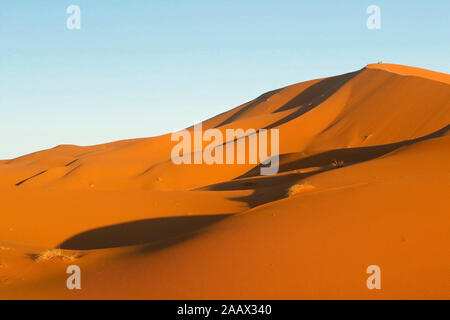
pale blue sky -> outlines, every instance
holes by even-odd
[[[301,81],[353,71],[377,61],[405,64],[450,73],[450,26],[449,21],[450,1],[360,0],[325,1],[203,0],[115,0],[18,0],[1,2],[0,10],[0,159],[10,158],[60,144],[88,145],[122,139],[153,136],[184,128],[199,120],[203,120],[243,103],[267,91]],[[73,3],[81,8],[81,30],[67,30],[66,25],[66,8]],[[371,3],[381,7],[381,30],[366,29],[366,9]]]

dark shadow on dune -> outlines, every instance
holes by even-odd
[[[47,172],[47,170],[45,170],[43,171],[38,173],[34,175],[19,182],[15,184],[15,186],[19,186],[28,181],[34,178]]]
[[[410,145],[415,143],[442,136],[448,131],[450,130],[450,125],[447,126],[430,134],[414,139],[406,140],[389,144],[364,147],[348,148],[336,149],[320,153],[306,157],[302,157],[296,160],[286,161],[287,158],[295,156],[295,154],[288,154],[280,155],[280,159],[279,172],[284,172],[299,169],[314,167],[330,166],[333,160],[340,160],[344,162],[344,165],[349,165],[366,161],[382,156],[404,146]],[[259,176],[261,165],[260,163],[259,165],[253,168],[246,173],[236,178],[237,179]]]
[[[299,109],[285,117],[266,127],[266,129],[270,129],[292,120],[310,111],[325,101],[346,83],[360,73],[363,69],[357,71],[341,75],[323,79],[312,85],[275,111],[275,113],[292,109],[297,108]],[[216,126],[219,127],[230,123],[237,119],[241,115],[257,106],[258,104],[262,103],[281,90],[280,88],[263,94],[243,107],[221,123]]]
[[[296,118],[297,118],[310,111],[324,102],[342,87],[346,83],[360,73],[362,70],[324,79],[310,86],[274,112],[279,112],[297,108],[299,108],[287,116],[269,125],[266,129],[270,129],[279,126]]]
[[[208,186],[201,188],[197,190],[220,191],[245,190],[253,190],[253,193],[247,196],[243,196],[235,198],[231,198],[229,199],[247,203],[250,208],[252,208],[263,204],[281,199],[285,197],[287,189],[298,181],[314,174],[315,173],[293,173],[288,173],[290,174],[259,177],[254,177],[238,180],[233,180]]]
[[[278,89],[263,94],[252,101],[238,111],[236,112],[228,118],[216,126],[219,127],[228,124],[232,122],[238,118],[239,116],[252,109],[259,104],[265,101],[272,96],[281,90],[282,89]]]
[[[75,159],[65,165],[65,167],[67,167],[78,161],[80,159]]]
[[[262,204],[278,200],[286,197],[288,189],[294,184],[303,179],[320,173],[340,168],[331,164],[335,160],[342,161],[344,167],[375,159],[408,145],[442,136],[450,130],[450,125],[447,126],[430,134],[417,138],[389,144],[375,146],[352,148],[337,149],[328,151],[305,157],[299,154],[298,159],[294,159],[297,154],[286,154],[280,156],[280,162],[279,173],[287,172],[285,174],[269,176],[260,176],[260,164],[246,173],[230,181],[215,184],[200,188],[198,190],[218,191],[241,190],[254,190],[251,195],[230,199],[247,203],[252,208]],[[301,172],[301,169],[306,169],[309,168],[318,168],[308,172]]]
[[[145,244],[145,245],[138,247],[136,251],[133,253],[139,253],[143,254],[158,251],[178,244],[188,240],[195,237],[198,233],[195,231],[190,233],[184,234],[167,239],[162,240]]]
[[[262,129],[270,129],[281,125],[297,118],[310,111],[322,103],[330,97],[346,83],[360,73],[363,69],[357,71],[341,75],[323,79],[304,90],[299,94],[274,112],[274,113],[297,108],[297,109],[285,117],[269,125]],[[215,127],[219,127],[230,123],[235,120],[241,115],[262,103],[281,90],[280,88],[266,93],[257,98],[246,105],[227,119]],[[245,139],[256,133],[252,133],[229,141],[225,141],[222,145],[223,147],[230,143],[236,143],[237,140],[241,139]]]
[[[220,191],[252,190],[255,189],[268,188],[282,184],[286,184],[305,176],[305,174],[295,173],[291,173],[283,175],[264,176],[256,177],[250,177],[237,180],[237,179],[219,183],[196,189],[194,190]]]
[[[197,232],[206,227],[222,220],[231,214],[220,214],[218,215],[210,215],[188,216],[158,218],[142,220],[125,223],[99,228],[84,232],[74,236],[60,244],[57,248],[72,250],[87,250],[127,246],[144,244],[148,244],[148,248],[153,248],[150,250],[157,250],[162,249],[192,236]]]

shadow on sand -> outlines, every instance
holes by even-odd
[[[80,233],[70,238],[59,245],[58,248],[72,250],[88,250],[136,245],[147,244],[146,249],[154,251],[159,250],[189,238],[202,229],[218,222],[231,215],[229,214],[219,214],[217,215],[210,215],[171,217],[149,219],[130,222],[109,226],[99,228]]]
[[[344,167],[353,165],[381,157],[402,147],[423,141],[443,136],[450,130],[450,125],[427,135],[418,138],[382,145],[363,147],[337,149],[331,150],[305,157],[302,153],[293,153],[280,155],[280,159],[279,174],[271,176],[260,176],[260,171],[261,165],[257,165],[246,173],[232,180],[203,187],[196,190],[220,191],[241,190],[253,190],[253,193],[247,196],[231,198],[233,200],[244,202],[251,208],[270,202],[286,198],[288,189],[297,182],[308,177],[331,170],[339,169],[340,166],[335,166],[332,164],[334,160],[342,161]],[[305,170],[309,168],[314,170]]]

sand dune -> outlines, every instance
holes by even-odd
[[[231,299],[390,299],[449,299],[450,251],[449,231],[450,219],[450,75],[401,65],[373,64],[355,72],[300,83],[272,91],[204,122],[203,129],[216,128],[222,131],[232,128],[279,129],[280,165],[278,175],[261,176],[258,164],[215,165],[175,165],[169,156],[174,145],[169,134],[151,138],[127,140],[87,147],[65,145],[0,162],[0,298],[39,298],[76,299],[80,298]],[[83,290],[68,291],[65,286],[67,265],[76,263],[83,271]],[[366,268],[374,263],[382,269],[382,290],[368,290]]]

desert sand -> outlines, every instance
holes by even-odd
[[[358,71],[332,77],[307,81],[272,91],[204,122],[202,128],[256,128],[276,128],[280,130],[280,169],[277,175],[260,176],[257,164],[223,165],[176,165],[169,159],[173,145],[170,134],[85,147],[65,145],[0,162],[0,299],[450,299],[450,75],[401,65],[373,64]],[[82,273],[82,290],[68,290],[66,268],[72,264],[80,266]],[[366,267],[377,264],[381,269],[381,290],[368,290]]]

